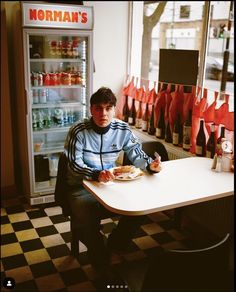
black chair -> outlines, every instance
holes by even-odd
[[[212,244],[204,248],[188,250],[169,250],[158,256],[152,258],[149,265],[143,282],[142,291],[155,291],[159,292],[169,291],[174,292],[181,291],[192,292],[227,291],[233,291],[233,274],[229,267],[230,255],[230,234],[227,234],[226,236],[215,244]]]
[[[142,148],[146,154],[154,159],[155,159],[154,151],[155,152],[157,152],[161,157],[161,161],[167,161],[169,160],[168,155],[168,153],[165,147],[161,142],[157,141],[149,141],[145,142],[142,142]],[[125,153],[124,152],[123,165],[128,165],[132,164]]]
[[[74,223],[70,206],[68,201],[66,197],[67,192],[68,192],[70,187],[68,185],[66,180],[67,174],[68,161],[66,156],[65,153],[61,153],[58,164],[58,168],[56,184],[55,189],[55,202],[62,208],[62,212],[63,214],[66,218],[70,218],[71,240],[71,254],[75,257],[79,255],[79,233],[75,226],[74,227]]]

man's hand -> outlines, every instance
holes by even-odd
[[[104,171],[101,171],[98,177],[98,181],[101,182],[107,182],[113,180],[115,177],[111,171],[107,170],[102,170]]]
[[[162,168],[161,165],[161,160],[159,156],[158,158],[157,158],[149,165],[150,169],[151,170],[155,172],[160,172]]]

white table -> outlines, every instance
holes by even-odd
[[[146,174],[138,179],[131,181],[115,181],[107,183],[102,183],[84,180],[83,183],[84,187],[96,197],[98,201],[104,205],[109,210],[116,213],[126,215],[142,215],[189,205],[233,195],[234,191],[233,185],[234,181],[234,176],[232,172],[216,172],[211,169],[212,159],[200,157],[190,157],[181,159],[162,162],[162,169],[160,173],[151,175]]]

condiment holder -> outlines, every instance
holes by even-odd
[[[222,152],[220,153],[216,153],[214,156],[212,165],[211,169],[212,169],[217,172],[222,172],[220,171],[227,172],[234,171],[234,157],[232,149],[232,144],[228,141],[226,140],[222,143],[221,148]]]

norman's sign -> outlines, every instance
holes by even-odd
[[[23,26],[28,27],[44,27],[78,29],[93,29],[93,11],[92,7],[88,7],[79,5],[75,6],[63,5],[54,5],[42,4],[26,3],[22,2],[23,22]]]

